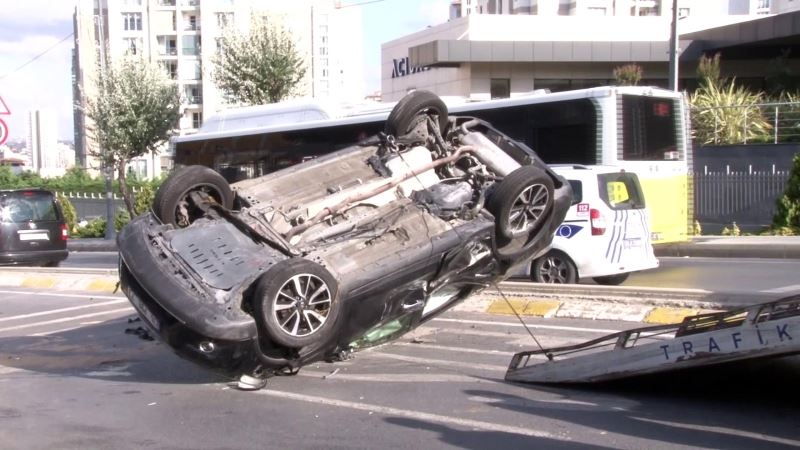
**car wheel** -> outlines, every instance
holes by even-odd
[[[552,208],[554,187],[552,179],[540,168],[533,166],[522,166],[512,172],[501,181],[486,206],[495,217],[498,236],[508,239],[529,235],[537,231],[546,220]]]
[[[592,278],[597,284],[604,285],[619,285],[626,281],[629,276],[629,273],[621,273],[619,274],[606,276],[596,277]]]
[[[531,268],[531,279],[536,282],[542,283],[559,284],[573,284],[577,282],[578,276],[577,270],[574,263],[566,254],[556,251],[550,251],[543,256],[533,261]]]
[[[338,286],[336,281],[327,269],[316,263],[304,259],[296,258],[279,263],[262,276],[256,288],[254,296],[254,309],[257,321],[273,342],[291,348],[301,348],[326,339],[334,328],[339,311]]]
[[[48,261],[43,264],[43,267],[51,267],[49,268],[59,267],[61,262],[62,261]]]
[[[385,132],[390,135],[397,136],[403,135],[411,131],[416,119],[420,113],[425,113],[436,117],[438,121],[440,131],[443,135],[448,122],[448,111],[446,106],[442,100],[435,94],[429,91],[423,90],[417,90],[408,94],[397,103],[390,113],[385,126]]]
[[[189,194],[195,191],[204,192],[220,205],[230,209],[233,205],[234,195],[228,183],[219,173],[205,166],[193,165],[180,168],[171,174],[158,189],[153,202],[153,210],[155,214],[162,222],[181,227],[187,226],[202,215],[200,211],[193,210],[188,201]]]

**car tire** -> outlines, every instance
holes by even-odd
[[[209,195],[219,204],[228,209],[233,208],[234,195],[228,183],[219,173],[205,166],[193,165],[180,168],[173,172],[161,185],[155,195],[153,205],[153,210],[156,216],[164,223],[185,227],[197,218],[191,214],[187,218],[180,214],[178,210],[192,191],[204,191]]]
[[[300,258],[293,258],[279,263],[262,275],[255,289],[253,300],[253,308],[259,328],[275,343],[290,348],[301,348],[327,339],[335,328],[340,307],[338,295],[338,283],[329,271],[319,264]]]
[[[394,106],[387,119],[385,127],[385,133],[396,137],[404,135],[411,131],[416,118],[422,112],[431,115],[437,116],[440,132],[443,136],[448,122],[448,111],[446,106],[442,100],[435,94],[429,91],[423,90],[419,90],[409,93],[404,97]]]
[[[543,169],[533,166],[522,166],[509,174],[501,181],[487,203],[487,208],[495,217],[498,238],[512,239],[537,232],[546,221],[553,207],[554,185],[552,180]]]
[[[550,250],[544,255],[538,258],[532,262],[530,275],[532,280],[539,283],[558,284],[575,284],[578,279],[578,273],[574,262],[563,252]]]
[[[606,276],[596,277],[592,278],[597,284],[601,285],[605,285],[614,286],[622,284],[629,277],[629,273],[621,273],[619,274]]]

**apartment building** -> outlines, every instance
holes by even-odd
[[[97,75],[100,43],[105,41],[109,61],[127,54],[141,55],[161,65],[178,87],[183,99],[179,129],[179,134],[194,133],[201,125],[204,117],[229,107],[213,81],[213,57],[217,50],[219,40],[228,30],[246,32],[254,16],[280,23],[294,35],[296,45],[306,61],[306,74],[295,94],[299,97],[343,99],[361,98],[363,94],[361,20],[359,8],[340,8],[334,0],[295,0],[291,2],[248,0],[78,0],[74,18],[75,42],[73,69],[76,103],[81,101],[80,94],[90,96],[97,91],[94,85]],[[166,148],[160,155],[147,155],[131,163],[131,169],[141,176],[152,177],[171,167],[171,156]],[[87,150],[92,143],[87,139],[85,119],[77,107],[75,111],[76,147],[79,162],[85,167],[95,166]]]
[[[429,89],[441,95],[467,97],[477,100],[513,96],[539,89],[558,91],[613,84],[615,67],[634,62],[644,69],[642,84],[668,87],[669,73],[672,0],[457,0],[450,3],[450,21],[383,44],[381,48],[381,87],[384,101],[397,100],[413,89]],[[723,52],[723,76],[736,76],[738,81],[763,89],[766,66],[786,48],[794,48],[798,29],[793,25],[800,17],[800,1],[740,0],[678,0],[679,88],[695,87],[697,62],[701,55]],[[799,54],[787,60],[791,70],[800,70]]]
[[[67,169],[74,166],[75,158],[74,150],[68,145],[57,141],[57,130],[56,115],[54,111],[49,109],[40,109],[28,111],[28,127],[26,139],[26,146],[30,154],[30,169],[44,178],[64,175]]]
[[[671,14],[672,0],[453,0],[451,10],[451,18],[477,14],[535,15],[552,16],[558,15],[571,16],[662,16]],[[678,0],[679,17],[698,16],[741,15],[752,15],[775,14],[797,10],[800,8],[795,0]]]

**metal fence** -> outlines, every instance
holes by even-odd
[[[701,143],[714,144],[745,144],[757,142],[766,143],[773,143],[800,142],[800,102],[778,102],[749,105],[741,105],[723,106],[708,108],[692,108],[692,127],[696,136],[701,138]]]
[[[737,172],[729,170],[718,172],[709,172],[705,166],[694,173],[694,188],[695,218],[702,225],[704,233],[715,233],[735,222],[742,231],[755,232],[771,224],[775,211],[776,200],[784,193],[789,177],[789,172],[776,170],[768,171],[743,171]]]

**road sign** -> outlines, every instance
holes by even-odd
[[[0,145],[4,144],[8,137],[9,132],[7,124],[0,118]],[[4,100],[0,96],[0,115],[10,115],[11,113]]]

